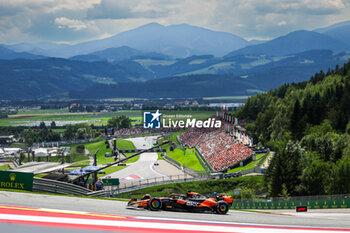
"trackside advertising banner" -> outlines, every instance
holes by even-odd
[[[10,171],[0,171],[0,188],[11,189],[25,190],[32,191],[33,185],[33,173],[16,172]]]
[[[340,199],[336,200],[320,200],[298,201],[290,201],[268,202],[234,202],[232,207],[235,209],[294,209],[298,206],[307,206],[308,209],[317,209],[340,208],[350,208],[350,199]]]

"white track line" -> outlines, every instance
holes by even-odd
[[[120,221],[102,220],[92,219],[70,218],[54,217],[36,216],[20,215],[4,214],[0,214],[0,220],[17,221],[25,221],[41,223],[57,223],[57,225],[63,224],[90,225],[98,226],[121,227],[125,227],[145,229],[170,230],[178,230],[201,231],[220,232],[224,232],[257,233],[255,232],[264,233],[296,233],[331,232],[335,232],[330,229],[329,230],[297,229],[291,229],[285,228],[281,229],[271,228],[264,228],[245,226],[246,227],[236,226],[214,225],[200,225],[181,223],[169,223],[153,222],[131,221]],[[345,232],[349,233],[349,231],[337,231],[338,233]]]

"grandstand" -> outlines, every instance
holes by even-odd
[[[184,132],[178,135],[178,139],[181,144],[190,148],[194,147],[201,153],[204,158],[215,171],[222,171],[233,166],[238,163],[254,155],[254,152],[242,143],[241,137],[232,132],[236,128],[232,125],[222,120],[222,127],[218,129],[216,128],[208,129],[200,128],[189,128]],[[231,131],[231,136],[229,132]]]

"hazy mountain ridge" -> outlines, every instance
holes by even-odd
[[[324,49],[328,49],[337,52],[348,50],[350,46],[341,41],[320,33],[302,30],[299,31],[296,31],[261,44],[249,46],[238,50],[233,51],[225,56],[226,58],[238,55],[252,55],[265,54],[271,56],[283,56],[302,52],[310,50]]]
[[[47,96],[52,96],[65,94],[70,90],[76,89],[80,90],[93,85],[95,83],[109,83],[130,82],[138,80],[145,80],[137,75],[131,73],[121,66],[112,64],[105,62],[84,62],[53,58],[34,60],[25,60],[21,59],[15,60],[0,60],[0,80],[2,84],[0,88],[0,99],[29,99]]]
[[[36,55],[31,54],[26,52],[16,52],[12,50],[0,45],[0,59],[8,60],[21,59],[38,59],[45,58],[44,56]]]
[[[184,24],[165,26],[156,23],[152,23],[127,31],[123,32],[108,38],[98,40],[94,40],[73,45],[61,45],[45,44],[45,46],[30,44],[11,45],[8,47],[14,50],[29,51],[42,55],[66,58],[78,55],[87,54],[106,49],[116,47],[126,46],[146,52],[153,52],[162,53],[174,57],[186,57],[194,55],[212,54],[216,56],[222,56],[233,50],[245,47],[249,43],[244,39],[231,33],[219,32],[199,27]],[[44,47],[48,47],[46,53]]]
[[[96,98],[98,99],[118,97],[135,97],[158,98],[171,97],[175,98],[198,97],[224,96],[241,95],[245,95],[245,89],[252,89],[260,91],[257,86],[250,82],[241,78],[230,75],[203,75],[201,76],[186,76],[152,80],[141,83],[122,83],[115,85],[106,85],[98,84],[81,91],[70,91],[69,97],[73,98],[92,99]]]
[[[152,52],[145,52],[138,50],[132,48],[127,46],[123,46],[121,47],[113,48],[109,48],[104,50],[84,55],[79,55],[71,57],[70,59],[74,60],[85,61],[107,61],[111,63],[114,63],[126,60],[141,58],[158,59],[172,59],[168,56],[160,53]]]
[[[336,30],[341,34],[343,27],[348,27],[348,24],[344,23],[322,29],[321,32],[299,31],[293,32],[273,40],[252,45],[234,51],[223,57],[216,57],[212,55],[196,55],[175,59],[165,54],[141,50],[126,46],[108,48],[68,59],[47,58],[23,52],[16,52],[4,47],[0,46],[0,58],[7,59],[1,61],[0,79],[4,84],[1,90],[1,98],[35,98],[50,95],[63,95],[73,90],[84,93],[86,88],[90,88],[96,84],[113,84],[130,83],[121,85],[152,85],[160,81],[165,88],[164,81],[172,85],[172,80],[183,80],[181,79],[171,79],[172,76],[180,76],[191,77],[190,82],[185,85],[193,86],[194,84],[199,85],[199,89],[205,90],[209,85],[216,87],[208,81],[198,82],[192,77],[235,77],[235,82],[242,81],[241,88],[253,88],[263,90],[267,90],[285,83],[303,81],[309,78],[313,73],[333,67],[337,64],[343,64],[350,58],[349,47],[346,43],[338,40],[335,32],[330,36],[325,34]],[[204,29],[187,25],[180,25],[164,26],[157,24],[149,24],[126,32],[121,33],[117,36],[97,41],[96,46],[89,49],[95,49],[99,46],[104,46],[106,41],[113,44],[115,40],[132,35],[138,37],[149,31],[170,31],[176,34],[183,30],[189,30],[188,36],[195,31],[232,38],[231,34],[214,32]],[[65,45],[55,45],[48,43],[41,44],[39,49],[53,52],[57,47],[61,50],[70,49],[74,52],[81,51],[79,47],[91,46],[96,40],[75,46]],[[23,43],[17,46],[18,50],[31,49],[31,43]],[[188,40],[181,48],[190,47],[194,40]],[[243,91],[233,91],[230,95],[239,94]],[[208,43],[214,38],[205,38]],[[180,98],[183,92],[177,92]],[[193,53],[195,48],[190,48]],[[12,45],[7,47],[16,48]],[[173,41],[178,38],[174,36]],[[143,83],[133,83],[138,81]],[[13,60],[20,58],[26,59]],[[158,79],[153,81],[148,80]]]

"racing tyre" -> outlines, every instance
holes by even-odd
[[[162,203],[160,199],[158,198],[151,198],[148,202],[148,208],[152,211],[157,211],[161,209],[162,207]]]
[[[228,211],[229,210],[229,206],[227,202],[223,201],[218,201],[216,205],[215,211],[217,212],[215,213],[222,214],[226,214]]]

